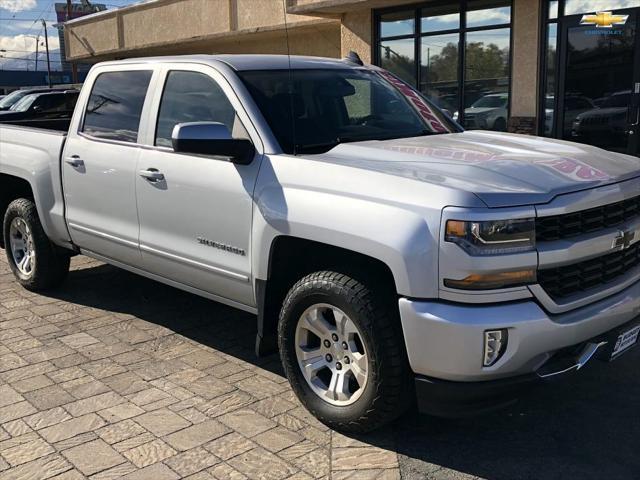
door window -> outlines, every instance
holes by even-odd
[[[171,135],[176,124],[191,122],[216,122],[224,124],[230,132],[234,131],[236,112],[225,94],[217,83],[209,76],[199,72],[173,71],[168,74],[161,102],[156,133],[155,146],[172,147]]]
[[[137,142],[138,133],[143,106],[152,74],[152,71],[127,71],[125,72],[111,72],[100,74],[94,84],[87,106],[82,131],[94,137],[133,143]]]

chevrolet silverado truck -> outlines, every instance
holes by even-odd
[[[509,403],[524,387],[579,370],[593,359],[615,360],[638,342],[640,298],[640,166],[637,158],[574,143],[498,132],[465,131],[409,85],[380,68],[364,65],[354,54],[344,60],[289,56],[223,55],[136,59],[96,64],[88,74],[67,132],[0,125],[0,209],[4,216],[2,244],[17,282],[33,292],[53,288],[65,280],[73,254],[81,254],[257,315],[257,354],[279,351],[285,373],[301,402],[326,425],[346,431],[367,431],[378,427],[401,415],[416,399],[419,410],[443,416],[483,412]]]

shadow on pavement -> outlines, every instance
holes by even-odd
[[[558,382],[542,386],[508,409],[491,414],[467,419],[439,419],[410,413],[388,430],[358,437],[361,441],[385,448],[396,449],[399,455],[403,480],[484,478],[492,480],[541,479],[588,479],[611,480],[640,478],[640,384],[637,365],[640,360],[640,348],[611,364],[595,362],[582,372]],[[66,285],[48,295],[73,303],[130,315],[168,328],[195,341],[282,375],[277,355],[257,359],[254,354],[256,324],[254,316],[106,265],[72,271]]]

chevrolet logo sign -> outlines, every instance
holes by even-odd
[[[636,238],[636,231],[619,231],[617,235],[614,239],[612,245],[612,249],[619,250],[625,250],[631,246],[635,242]]]
[[[582,25],[594,25],[598,28],[611,28],[615,25],[624,25],[627,21],[629,15],[615,15],[610,12],[597,12],[596,14],[584,15],[583,16],[580,23]]]

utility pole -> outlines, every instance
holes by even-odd
[[[78,82],[78,72],[77,65],[75,62],[71,62],[72,72],[72,82],[75,84],[79,83]],[[67,22],[71,20],[72,12],[72,7],[71,0],[66,0],[67,6],[67,19],[66,17]],[[66,23],[64,27],[66,30]]]
[[[38,69],[38,65],[39,49],[39,41],[40,35],[39,33],[36,37],[36,47],[35,54],[36,52],[35,59],[35,70],[37,73]]]
[[[46,21],[43,19],[41,19],[44,30],[45,40],[46,53],[47,59],[48,83],[50,89],[52,86],[51,74],[50,57],[49,50],[48,35]]]

